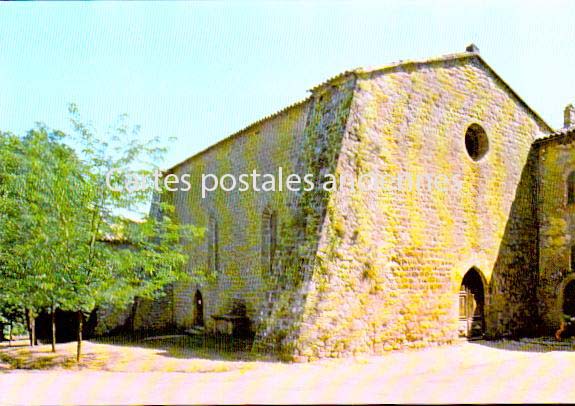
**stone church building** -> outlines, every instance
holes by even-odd
[[[181,283],[169,288],[166,296],[155,302],[139,302],[133,320],[135,328],[160,329],[170,326],[185,329],[196,328],[232,333],[241,328],[255,335],[254,350],[278,352],[288,358],[301,361],[455,342],[460,336],[511,337],[554,333],[565,313],[575,314],[575,191],[575,109],[565,109],[565,129],[555,132],[483,59],[473,44],[465,52],[419,61],[405,61],[381,67],[346,71],[311,89],[309,98],[256,122],[171,168],[167,173],[190,174],[192,190],[172,193],[178,220],[206,228],[203,244],[190,251],[189,273],[201,268],[213,276],[201,284]],[[403,176],[442,175],[446,179],[460,179],[459,188],[404,188],[393,191],[340,185],[336,190],[313,190],[262,192],[217,189],[202,198],[202,174],[276,173],[281,166],[284,173],[311,174],[317,177],[330,173],[356,180],[368,172],[396,178]]]

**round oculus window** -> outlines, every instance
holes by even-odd
[[[478,161],[484,157],[487,153],[489,148],[489,143],[487,135],[482,127],[477,124],[471,124],[468,128],[465,135],[465,144],[467,152],[474,161]]]

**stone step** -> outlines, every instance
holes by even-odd
[[[166,335],[147,337],[142,340],[145,341],[162,340],[169,339],[183,337],[185,336],[178,334],[174,334],[176,335]]]
[[[205,327],[203,326],[193,326],[193,327],[187,330],[185,330],[185,333],[189,335],[201,335],[205,334]]]

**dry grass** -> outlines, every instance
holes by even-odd
[[[205,346],[199,345],[193,338],[182,336],[169,336],[150,340],[131,341],[122,338],[108,339],[104,342],[83,341],[83,355],[80,364],[76,364],[76,343],[57,344],[56,353],[52,353],[50,345],[29,346],[25,339],[14,341],[10,348],[6,342],[0,344],[0,371],[19,369],[48,370],[92,370],[122,372],[222,372],[237,370],[243,371],[253,368],[257,361],[242,351],[219,351],[211,345]]]

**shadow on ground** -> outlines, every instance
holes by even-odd
[[[253,368],[258,364],[275,361],[273,358],[251,353],[251,339],[230,339],[232,337],[171,335],[144,337],[116,336],[84,341],[81,362],[76,363],[76,342],[57,344],[57,353],[52,353],[50,344],[42,343],[31,348],[25,340],[19,340],[11,345],[7,343],[0,343],[0,373],[15,370],[91,370],[121,372],[188,372],[199,373],[214,372],[243,371]]]
[[[496,340],[478,340],[470,341],[471,344],[486,346],[492,348],[510,351],[529,352],[533,352],[542,353],[556,351],[575,351],[575,341],[572,339],[567,339],[560,341],[550,337],[538,337],[536,338],[523,338],[515,340],[504,339]]]
[[[222,361],[245,361],[280,362],[277,358],[271,355],[265,355],[252,352],[253,337],[234,337],[226,335],[216,335],[212,334],[200,335],[166,334],[153,336],[137,335],[120,335],[94,338],[90,341],[95,343],[108,344],[159,350],[158,355],[180,359],[204,359]]]
[[[51,352],[49,345],[41,345],[30,348],[28,340],[26,337],[16,339],[10,343],[6,342],[0,342],[0,372],[14,369],[29,370],[44,370],[61,368],[64,369],[83,368],[90,366],[93,368],[104,367],[106,360],[98,357],[98,354],[90,353],[84,354],[79,365],[76,361],[75,353],[71,353],[64,351]]]

